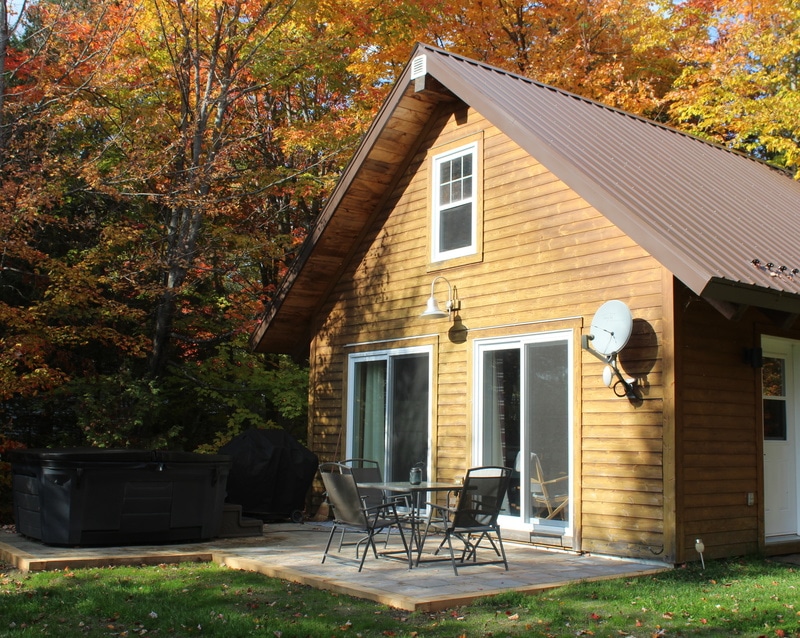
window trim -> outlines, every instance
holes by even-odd
[[[482,259],[483,208],[483,155],[482,132],[433,149],[428,164],[430,178],[428,204],[430,212],[429,238],[431,269],[444,264],[448,267],[465,263],[473,263]],[[438,203],[439,197],[439,167],[441,163],[468,153],[472,154],[472,175],[471,218],[472,234],[470,246],[446,251],[439,251],[441,209]]]

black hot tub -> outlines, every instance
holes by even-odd
[[[191,453],[139,450],[93,449],[62,449],[18,450],[11,455],[15,522],[19,533],[52,545],[116,545],[161,543],[206,540],[217,536],[220,529],[231,457],[226,455],[208,455]]]

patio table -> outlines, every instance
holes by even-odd
[[[412,538],[415,545],[418,556],[421,552],[421,526],[427,520],[423,512],[425,508],[426,496],[429,492],[459,492],[462,488],[461,484],[446,482],[423,481],[418,484],[401,481],[391,481],[387,482],[358,482],[359,487],[393,493],[411,493],[410,508],[408,520]]]

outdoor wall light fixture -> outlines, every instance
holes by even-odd
[[[457,296],[457,288],[451,285],[449,281],[443,276],[437,276],[432,280],[430,297],[428,298],[425,311],[420,315],[421,317],[438,318],[448,317],[452,312],[456,312],[460,310],[460,301]],[[447,284],[448,290],[448,298],[444,310],[441,309],[435,297],[434,289],[437,281],[443,280]]]

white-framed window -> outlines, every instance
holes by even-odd
[[[437,262],[473,254],[477,252],[477,233],[478,143],[472,143],[433,157],[432,170],[432,212],[433,218],[432,231],[432,261]]]
[[[347,458],[364,458],[378,461],[385,481],[407,481],[411,467],[420,462],[424,463],[426,469],[431,467],[431,403],[432,347],[424,346],[351,354],[348,358],[347,434],[346,451]]]
[[[476,465],[503,465],[513,469],[512,482],[502,514],[503,525],[518,529],[549,529],[563,535],[571,535],[572,484],[573,378],[573,334],[572,329],[499,338],[476,340],[475,345],[476,383],[473,446],[473,460]]]

